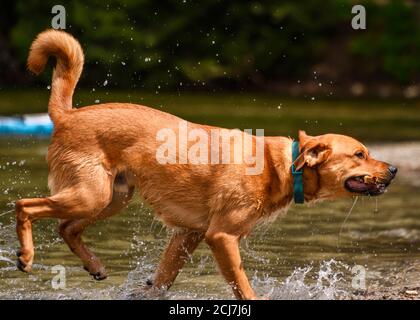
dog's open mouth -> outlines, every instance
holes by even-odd
[[[348,178],[345,182],[345,188],[349,191],[355,193],[373,196],[381,195],[385,192],[386,188],[389,184],[389,182],[384,183],[384,182],[376,180],[369,176],[355,176]]]

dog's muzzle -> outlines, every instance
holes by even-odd
[[[395,177],[397,173],[398,169],[393,166],[389,166],[388,171],[385,178],[378,178],[366,175],[353,176],[347,179],[344,184],[346,189],[351,192],[364,195],[375,196],[383,194],[392,181]]]

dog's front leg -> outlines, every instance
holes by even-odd
[[[153,282],[153,287],[167,290],[173,283],[183,265],[197,247],[204,237],[204,234],[200,232],[187,231],[185,232],[175,232],[172,236],[158,267],[155,278]]]
[[[249,282],[243,267],[241,260],[239,248],[239,242],[241,237],[247,235],[256,222],[256,216],[251,212],[236,211],[228,214],[217,214],[213,215],[209,228],[205,235],[205,240],[210,247],[222,274],[228,283],[232,288],[237,299],[256,299],[256,296]]]
[[[229,234],[222,232],[218,232],[216,233],[206,234],[206,241],[211,248],[222,274],[228,283],[232,288],[237,299],[255,299],[256,297],[255,293],[250,285],[242,264],[239,249],[239,236]]]

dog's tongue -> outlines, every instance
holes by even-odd
[[[348,179],[346,183],[349,188],[356,191],[361,192],[371,191],[375,189],[376,187],[375,183],[373,183],[372,179],[366,179],[366,177],[363,178],[357,177],[356,178]]]
[[[359,181],[355,179],[349,179],[347,182],[348,186],[353,189],[360,189],[358,190],[366,189],[367,185],[363,182]]]
[[[360,178],[351,178],[353,179],[348,179],[346,182],[348,187],[353,190],[357,192],[367,192],[374,191],[376,190],[378,186],[374,183],[373,183],[372,179]]]

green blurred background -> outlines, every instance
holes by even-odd
[[[420,2],[407,0],[352,1],[348,0],[264,1],[120,0],[98,1],[93,0],[55,1],[18,0],[1,3],[0,16],[0,115],[34,112],[45,112],[48,98],[51,68],[39,77],[32,76],[26,70],[25,64],[30,44],[38,33],[51,26],[51,8],[58,3],[66,8],[67,31],[80,40],[86,55],[85,69],[76,92],[75,100],[76,106],[111,101],[125,101],[150,105],[185,117],[189,120],[229,127],[252,128],[265,128],[268,134],[293,135],[299,127],[318,133],[329,131],[347,133],[366,140],[420,140],[420,107],[418,100],[420,93]],[[364,4],[367,14],[367,30],[354,30],[351,26],[351,7],[356,4]]]
[[[112,74],[111,86],[126,87],[173,89],[185,86],[190,88],[207,86],[242,90],[246,88],[265,89],[280,89],[284,86],[314,80],[314,70],[319,77],[339,84],[357,81],[369,83],[378,81],[392,85],[408,85],[419,80],[420,62],[420,5],[418,1],[397,0],[355,1],[346,0],[266,1],[165,0],[161,1],[139,0],[118,0],[100,1],[90,0],[60,1],[16,0],[2,3],[0,18],[0,49],[2,53],[0,68],[5,73],[0,79],[2,85],[15,85],[29,80],[25,72],[25,62],[29,46],[36,34],[50,26],[52,18],[51,9],[54,4],[63,4],[67,12],[67,30],[79,38],[86,52],[86,70],[82,80],[83,84],[96,84],[108,74]],[[351,26],[351,9],[354,4],[363,4],[367,12],[367,30],[353,30]]]

